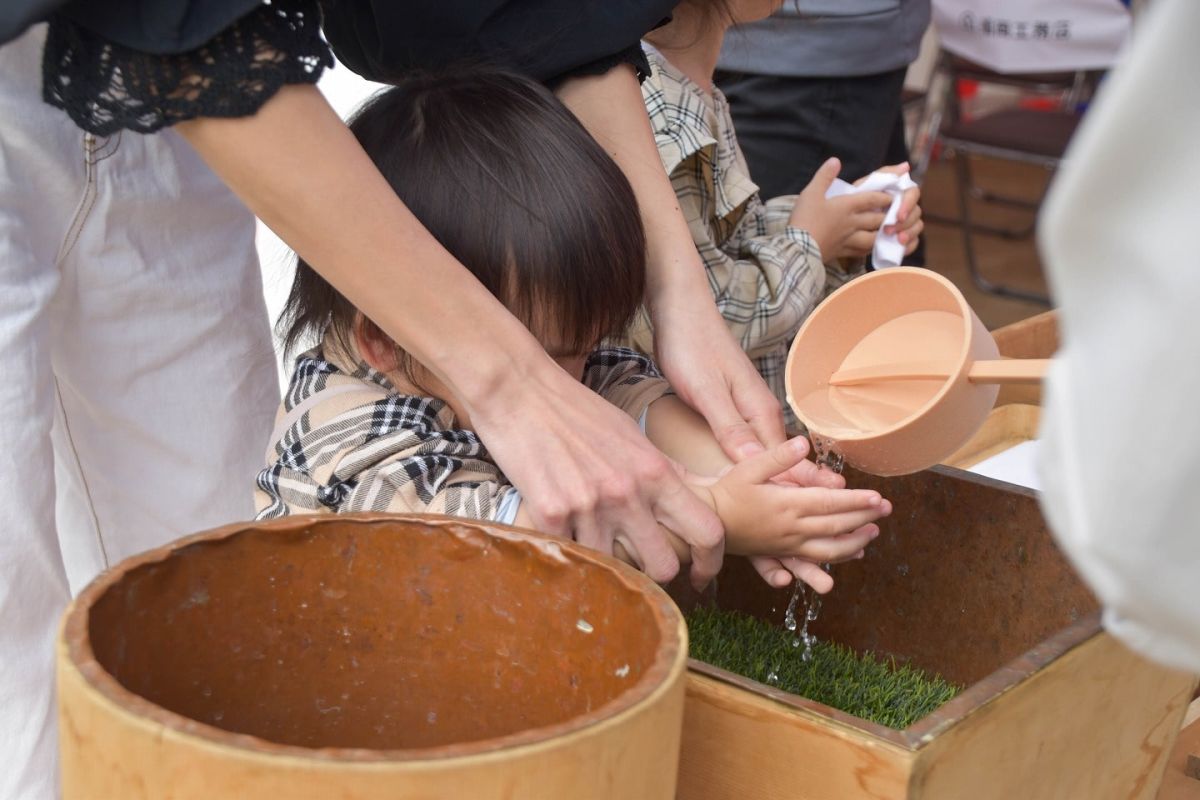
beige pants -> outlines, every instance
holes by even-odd
[[[255,251],[253,217],[175,133],[92,138],[40,99],[40,54],[44,31],[39,26],[0,51],[0,561],[0,800],[42,800],[55,796],[57,783],[52,647],[57,621],[69,598],[99,571],[127,556],[196,530],[250,516],[253,482],[279,394]]]

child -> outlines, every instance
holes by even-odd
[[[858,270],[845,271],[840,264],[849,260],[860,263],[871,250],[891,197],[876,191],[826,200],[825,194],[841,167],[835,158],[825,163],[801,195],[775,198],[763,204],[738,146],[726,100],[711,81],[726,30],[735,24],[765,17],[781,4],[762,0],[686,0],[675,8],[671,21],[648,35],[647,55],[653,72],[641,86],[659,151],[705,266],[717,303],[730,328],[782,404],[789,430],[794,431],[797,423],[785,399],[784,372],[787,351],[802,322],[824,295],[855,275]],[[911,254],[923,225],[916,203],[920,193],[914,189],[905,196],[897,226],[900,240]],[[644,353],[652,353],[653,338],[646,315],[641,314],[627,340]],[[887,168],[887,172],[907,172],[907,164]]]
[[[436,238],[530,329],[560,366],[640,422],[652,442],[699,475],[689,487],[723,519],[729,552],[783,557],[826,589],[832,584],[807,562],[854,558],[879,531],[873,521],[891,512],[891,505],[874,491],[788,485],[789,479],[812,480],[804,440],[793,441],[732,468],[702,419],[675,397],[644,355],[599,344],[623,331],[642,300],[645,240],[632,190],[618,168],[554,96],[539,85],[505,72],[472,70],[410,79],[376,97],[351,121],[351,130],[398,195]],[[256,504],[260,520],[298,513],[376,510],[440,513],[528,526],[519,496],[471,428],[471,421],[451,392],[301,261],[281,322],[289,349],[312,334],[320,345],[299,357],[257,485]],[[769,579],[782,586],[792,578],[781,569]],[[455,313],[453,295],[446,296],[445,313]],[[676,550],[685,558],[689,549],[676,539]]]

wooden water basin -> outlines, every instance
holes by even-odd
[[[1151,664],[1130,652],[1102,630],[1097,604],[1053,542],[1038,508],[1035,492],[944,466],[913,475],[885,479],[848,472],[849,485],[878,489],[896,505],[864,560],[833,566],[836,585],[810,629],[819,637],[919,666],[966,687],[956,698],[904,730],[893,730],[692,660],[690,665],[681,760],[679,800],[855,800],[873,798],[928,800],[1102,800],[1106,798],[1154,798],[1170,751],[1195,686],[1195,678]],[[770,590],[743,559],[731,559],[718,581],[715,600],[720,608],[739,610],[781,624],[791,590]],[[684,608],[699,600],[682,591],[675,594]]]

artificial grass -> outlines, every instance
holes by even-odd
[[[691,656],[712,665],[827,705],[858,717],[896,729],[903,729],[954,697],[961,689],[937,676],[867,654],[859,656],[849,649],[836,643],[817,641],[812,645],[811,660],[802,660],[803,646],[793,647],[795,634],[783,628],[741,613],[699,608],[687,615]]]

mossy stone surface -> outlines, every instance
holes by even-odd
[[[824,704],[861,718],[896,729],[903,729],[954,697],[962,689],[937,676],[869,654],[857,655],[847,647],[819,640],[812,645],[812,660],[803,660],[804,645],[793,646],[797,635],[783,628],[741,613],[699,608],[687,615],[691,656],[706,663]]]

